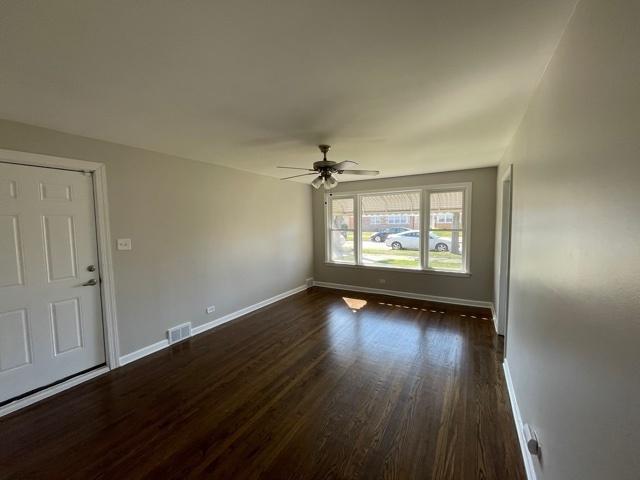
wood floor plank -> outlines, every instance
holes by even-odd
[[[524,471],[500,362],[502,348],[486,310],[315,287],[109,373],[8,416],[0,418],[0,479],[46,478],[166,479],[175,478],[268,479],[525,479]]]

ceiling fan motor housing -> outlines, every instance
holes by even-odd
[[[322,174],[326,174],[330,175],[335,170],[331,168],[336,164],[336,162],[325,160],[320,160],[322,161],[317,161],[313,163],[313,169],[321,173]]]

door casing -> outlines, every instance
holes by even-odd
[[[119,366],[119,348],[117,326],[117,315],[114,282],[113,265],[111,250],[106,174],[106,166],[101,163],[10,150],[0,149],[0,162],[21,165],[87,172],[92,174],[94,193],[94,199],[96,222],[96,230],[101,278],[100,286],[102,301],[102,315],[105,344],[106,367],[101,367],[25,397],[19,399],[0,408],[0,416],[7,414],[19,409],[113,369]]]
[[[513,182],[512,165],[509,166],[501,179],[502,191],[502,214],[500,255],[498,313],[498,334],[505,336],[505,342],[504,353],[506,356],[506,339],[508,327],[509,291],[510,276],[511,238],[512,205],[513,191]]]

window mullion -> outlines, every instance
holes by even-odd
[[[422,215],[423,219],[423,240],[421,244],[423,252],[421,252],[422,266],[424,270],[428,269],[429,261],[429,249],[428,247],[429,243],[430,221],[430,191],[424,188],[422,196],[422,207],[423,211]]]
[[[354,239],[355,261],[356,265],[362,265],[361,244],[362,240],[361,231],[361,196],[357,194],[354,198]]]
[[[325,193],[324,197],[325,231],[325,261],[332,261],[332,254],[331,235],[332,231],[331,220],[330,220],[332,212],[331,211],[332,206],[331,203],[331,199],[329,195]]]

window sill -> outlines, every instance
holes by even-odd
[[[437,275],[459,277],[471,277],[471,272],[459,272],[442,270],[420,269],[399,268],[395,267],[388,267],[350,264],[325,261],[324,264],[327,266],[343,268],[352,268],[364,270],[389,271],[397,272],[422,274],[433,275]]]

